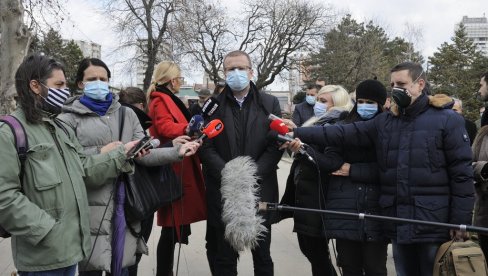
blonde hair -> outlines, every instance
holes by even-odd
[[[321,95],[326,93],[330,93],[333,101],[334,106],[330,108],[327,108],[327,113],[333,110],[346,111],[350,111],[353,107],[349,94],[346,89],[339,85],[325,85],[318,91],[317,98]],[[320,117],[316,117],[315,115],[309,119],[304,123],[303,122],[302,127],[307,127],[313,125],[320,120]]]
[[[334,110],[350,111],[353,107],[350,96],[346,89],[339,85],[326,85],[320,89],[317,95],[317,97],[321,95],[321,94],[330,93],[333,101],[334,106],[329,109],[328,107],[327,111]]]
[[[152,78],[151,83],[147,91],[147,101],[149,104],[151,93],[156,90],[156,86],[166,83],[173,79],[177,77],[182,73],[179,67],[176,63],[169,61],[163,61],[156,65],[154,70]]]

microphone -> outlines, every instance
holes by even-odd
[[[285,142],[290,142],[294,141],[294,139],[286,135],[282,135],[280,134],[275,130],[270,130],[268,133],[267,138],[270,139],[279,141],[284,143]],[[300,144],[299,153],[305,155],[309,161],[315,163],[314,159],[309,155],[305,148],[305,147],[309,145],[307,145],[303,143]]]
[[[189,125],[189,136],[193,136],[196,132],[199,136],[202,128],[204,124],[204,120],[202,116],[200,115],[194,115],[191,119],[188,125]]]
[[[224,237],[234,249],[238,252],[248,249],[252,249],[256,247],[259,241],[267,231],[267,228],[262,224],[265,220],[261,215],[256,213],[256,204],[260,201],[257,171],[257,165],[250,156],[239,156],[226,163],[224,168],[221,172],[222,177],[220,190],[222,195],[222,220],[225,225],[225,232]]]
[[[281,120],[281,118],[271,113],[268,115],[268,120],[272,121],[277,120]]]
[[[148,144],[143,147],[144,150],[147,150],[157,148],[160,146],[160,140],[155,138],[155,139],[150,140]]]
[[[281,119],[274,119],[270,124],[270,129],[275,131],[282,135],[284,135],[289,132],[288,128],[283,122]]]
[[[146,136],[140,140],[134,147],[127,152],[127,159],[129,159],[133,158],[142,150],[147,150],[159,147],[160,143],[161,142],[157,139],[152,139],[148,136]]]
[[[209,97],[204,103],[202,107],[202,115],[204,118],[208,118],[213,115],[219,106],[220,104],[218,100],[213,97]]]
[[[200,141],[206,138],[210,138],[210,139],[215,137],[221,133],[223,131],[224,127],[223,123],[219,119],[215,119],[211,121],[202,129],[202,135],[196,140],[200,140]]]

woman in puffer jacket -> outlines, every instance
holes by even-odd
[[[122,140],[122,142],[140,139],[145,136],[136,114],[130,109],[126,108],[124,118],[123,130],[120,130],[121,113],[117,95],[110,92],[108,84],[110,76],[110,71],[104,62],[95,58],[85,58],[79,65],[76,78],[76,82],[84,94],[80,97],[74,97],[67,100],[63,107],[63,113],[57,117],[69,125],[75,130],[78,139],[83,147],[84,153],[88,155],[97,154],[103,145],[116,141]],[[114,270],[113,232],[114,216],[115,178],[86,187],[90,209],[90,230],[92,238],[92,248],[87,258],[79,264],[80,275],[102,275],[103,271],[109,273]],[[200,147],[198,143],[190,142],[179,147],[152,149],[151,153],[136,161],[142,165],[153,166],[179,161],[185,156],[193,154]],[[122,274],[126,273],[127,267],[134,264],[136,259],[136,252],[147,253],[147,248],[142,240],[132,235],[128,227],[126,225],[123,250]],[[135,231],[140,231],[140,222],[128,222]]]
[[[338,171],[332,166],[321,167],[329,177],[326,183],[326,196],[325,205],[328,210],[354,213],[379,214],[380,208],[378,201],[380,193],[379,177],[375,151],[374,147],[327,147],[324,154],[327,158],[341,158],[344,162]],[[339,216],[326,215],[325,220],[325,229],[328,238],[336,238],[337,254],[337,262],[344,276],[365,275],[387,276],[386,264],[388,240],[382,232],[380,222],[371,220],[361,220]],[[356,87],[356,104],[346,119],[338,124],[345,124],[360,121],[366,121],[372,119],[383,111],[383,106],[386,100],[386,90],[383,84],[375,80],[365,80]]]

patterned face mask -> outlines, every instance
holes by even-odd
[[[47,103],[52,106],[56,107],[61,108],[66,100],[70,97],[71,93],[70,94],[69,88],[60,88],[62,89],[54,88],[50,88],[48,87],[43,84],[46,88],[48,88],[48,92],[47,97],[43,97],[46,102]]]

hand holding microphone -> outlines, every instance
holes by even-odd
[[[132,141],[124,145],[126,150],[127,158],[128,159],[134,158],[135,157],[139,158],[149,153],[149,150],[155,148],[159,147],[160,143],[161,142],[157,139],[151,139],[151,137],[147,136],[145,136],[145,137],[138,141]]]
[[[192,155],[196,153],[201,144],[196,141],[189,141],[189,142],[182,144],[181,145],[178,151],[179,158],[180,157],[187,157]]]
[[[278,133],[275,129],[271,129],[268,134],[268,138],[282,142],[291,150],[296,153],[298,152],[302,154],[308,158],[310,162],[316,163],[313,159],[308,153],[305,148],[307,145],[303,143],[297,138],[293,139],[293,138],[287,135],[283,135]]]
[[[272,122],[271,123],[275,125],[279,125],[280,129],[279,130],[275,128],[276,131],[283,135],[297,127],[291,120],[287,119],[281,118],[271,113],[268,115],[268,119]],[[286,131],[285,129],[286,126]]]

